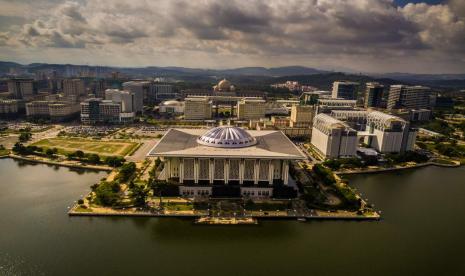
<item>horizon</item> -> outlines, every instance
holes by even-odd
[[[465,30],[465,2],[458,0],[370,0],[339,1],[317,0],[303,4],[298,1],[252,1],[245,3],[238,1],[208,0],[192,4],[185,0],[171,1],[162,0],[149,2],[117,0],[106,3],[90,0],[62,1],[58,0],[14,1],[0,0],[0,59],[24,64],[39,63],[137,68],[142,67],[177,67],[220,70],[248,67],[262,67],[266,68],[300,66],[329,71],[378,74],[393,73],[428,74],[465,74],[465,52],[463,48],[463,34]]]
[[[321,72],[314,74],[323,74],[340,73],[344,74],[353,75],[360,74],[369,76],[370,75],[374,76],[378,75],[383,76],[383,75],[396,74],[419,75],[465,75],[465,72],[451,73],[422,73],[396,72],[393,71],[389,72],[376,73],[368,72],[353,71],[333,70],[327,70],[319,68],[300,65],[273,66],[269,67],[261,66],[254,66],[232,67],[219,68],[205,67],[195,67],[173,66],[168,65],[166,66],[151,65],[141,66],[129,66],[131,65],[123,66],[102,65],[90,64],[62,63],[35,62],[27,63],[21,63],[13,61],[0,60],[0,62],[9,63],[14,63],[18,64],[22,66],[28,66],[34,64],[55,65],[64,66],[68,65],[73,66],[103,67],[114,68],[128,69],[145,68],[149,68],[153,67],[158,68],[178,68],[182,69],[203,70],[221,71],[242,69],[253,68],[262,68],[268,70],[272,69],[285,68],[299,67],[307,69],[313,69]],[[305,73],[295,75],[306,75]]]

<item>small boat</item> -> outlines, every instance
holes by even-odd
[[[300,217],[302,218],[297,218],[298,221],[302,222],[306,222],[306,218]]]

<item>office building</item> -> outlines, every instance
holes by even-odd
[[[257,99],[243,99],[237,102],[237,118],[240,120],[258,120],[264,118],[266,109],[265,100]]]
[[[34,101],[26,103],[26,115],[29,117],[49,117],[50,113],[49,110],[49,106],[50,102],[48,101],[42,100],[44,101]]]
[[[432,111],[428,109],[411,109],[413,110],[409,110],[409,121],[413,122],[422,121],[427,121],[431,120],[432,116]]]
[[[320,98],[323,99],[327,98],[325,99],[331,98],[331,94],[333,94],[329,91],[312,91],[308,92],[304,92],[300,95],[300,99],[303,104],[313,105],[317,104],[317,103]]]
[[[365,100],[364,104],[365,108],[374,107],[381,107],[383,94],[384,90],[384,86],[376,82],[370,82],[366,84]]]
[[[377,111],[367,112],[367,134],[365,137],[365,144],[381,153],[398,153],[413,150],[416,137],[416,130],[410,128],[409,123],[398,117]]]
[[[422,86],[393,85],[390,86],[390,87],[387,105],[387,109],[426,109],[431,108],[431,96],[432,92],[430,88]]]
[[[356,156],[356,150],[358,142],[357,135],[357,131],[351,128],[349,125],[326,114],[322,113],[315,116],[313,126],[311,137],[311,143],[313,146],[322,157],[327,158],[351,157]]]
[[[129,91],[125,91],[116,89],[109,89],[105,90],[105,100],[108,100],[113,102],[114,103],[119,103],[121,106],[121,112],[124,113],[135,113],[137,109],[136,104],[136,97],[135,93]]]
[[[193,97],[191,98],[187,98],[185,99],[184,108],[184,119],[187,120],[202,120],[211,119],[212,117],[212,102],[206,97]]]
[[[148,99],[149,102],[161,101],[166,100],[171,100],[179,98],[179,94],[178,93],[177,94],[173,85],[167,84],[153,84],[152,90],[153,92]]]
[[[169,100],[162,102],[158,107],[158,109],[159,113],[164,114],[183,114],[184,112],[184,103],[179,101],[173,100]]]
[[[356,106],[356,100],[333,99],[322,99],[320,98],[317,103],[316,110],[316,114],[323,113],[331,113],[331,111],[336,110],[354,110]]]
[[[359,83],[355,82],[341,81],[336,81],[333,83],[332,94],[332,98],[337,99],[353,100],[357,100],[358,95]]]
[[[37,88],[33,79],[10,79],[12,80],[8,80],[8,90],[9,92],[13,97],[15,99],[32,100],[37,92]]]
[[[93,81],[92,80],[91,89],[93,91],[91,91],[95,98],[104,98],[105,96],[106,85],[104,79],[97,79]]]
[[[80,97],[85,95],[85,88],[84,81],[80,79],[64,79],[63,82],[63,94],[66,96],[74,96],[77,100]]]
[[[0,99],[0,116],[9,116],[18,114],[19,110],[19,104],[18,100],[7,100],[9,99],[4,100]]]
[[[33,118],[40,118],[49,119],[53,122],[61,122],[73,118],[79,114],[79,104],[73,102],[55,101],[44,100],[42,101],[33,101],[26,104],[26,116]]]
[[[121,118],[121,103],[116,103],[110,100],[104,100],[97,98],[90,98],[81,103],[81,122],[85,124],[114,123],[120,123],[124,122],[127,118]]]
[[[151,88],[151,82],[147,81],[131,81],[127,82],[123,82],[123,90],[129,91],[133,93],[134,95],[134,111],[136,114],[140,114],[143,112],[144,98],[147,98],[147,94],[148,95]]]
[[[290,123],[290,127],[309,127],[312,125],[313,121],[314,111],[314,107],[309,105],[293,105],[291,109]]]

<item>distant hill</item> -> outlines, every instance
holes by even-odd
[[[119,71],[127,74],[143,76],[151,76],[155,75],[162,76],[185,76],[190,75],[213,76],[233,76],[237,75],[242,76],[281,76],[303,74],[318,74],[326,72],[326,71],[300,66],[292,66],[268,68],[262,67],[247,67],[228,69],[204,69],[196,68],[174,67],[158,67],[154,66],[144,67],[122,67],[100,66],[77,65],[69,64],[57,64],[35,63],[24,65],[12,62],[0,62],[0,72],[4,74],[9,72],[9,68],[15,67],[20,67],[29,70],[29,72],[33,73],[38,70],[63,70],[66,68],[86,68],[93,69],[97,68],[102,71]]]
[[[421,74],[399,73],[385,73],[387,74],[382,74],[374,75],[372,76],[378,77],[394,79],[399,80],[415,82],[422,81],[437,81],[460,80],[465,80],[465,74]]]
[[[118,71],[132,78],[168,77],[194,83],[213,83],[220,79],[225,77],[236,83],[241,83],[259,86],[274,83],[284,82],[288,80],[294,80],[323,89],[330,89],[332,82],[336,80],[343,80],[356,81],[363,84],[370,81],[377,81],[386,85],[397,84],[420,84],[438,88],[455,89],[465,89],[465,74],[420,74],[398,73],[376,74],[355,74],[340,72],[331,72],[303,66],[290,66],[266,68],[264,67],[246,67],[227,69],[209,69],[178,67],[171,66],[165,67],[150,66],[146,67],[123,67],[97,66],[66,64],[58,64],[36,63],[25,65],[13,62],[4,62],[0,61],[0,75],[6,76],[9,72],[10,68],[21,68],[32,74],[40,70],[55,70],[63,74],[68,71],[77,72],[84,70],[97,71],[101,74],[106,75],[114,71]]]
[[[324,90],[331,90],[333,81],[344,80],[358,82],[363,86],[368,82],[373,82],[375,81],[385,85],[386,86],[399,83],[399,81],[391,79],[385,78],[377,78],[364,75],[360,75],[348,74],[340,72],[331,73],[312,75],[300,75],[281,77],[273,79],[272,81],[277,83],[287,81],[285,80],[297,81],[301,83],[306,85],[310,85]]]

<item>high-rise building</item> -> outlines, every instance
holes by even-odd
[[[19,105],[18,100],[1,100],[0,98],[0,116],[4,115],[5,116],[14,115],[18,113],[19,111]]]
[[[309,105],[293,105],[291,109],[290,124],[291,127],[309,127],[312,125],[314,113],[314,107]]]
[[[371,107],[379,107],[381,106],[384,89],[384,86],[376,82],[368,82],[370,83],[366,83],[365,102],[364,104],[366,108]]]
[[[93,81],[91,87],[93,95],[97,98],[104,98],[105,96],[105,92],[106,88],[105,81],[104,79],[97,79]]]
[[[104,100],[97,98],[90,98],[81,103],[81,122],[85,124],[111,123],[119,123],[123,122],[128,121],[126,117],[121,115],[121,107],[120,103],[116,103],[109,100]]]
[[[26,115],[29,117],[48,117],[49,115],[49,106],[50,102],[48,101],[42,100],[44,101],[34,101],[27,103],[26,104]]]
[[[128,82],[124,82],[123,84],[123,88],[124,90],[132,92],[134,95],[134,112],[138,113],[142,113],[143,111],[144,99],[149,94],[151,83],[147,81],[130,81]]]
[[[390,87],[387,105],[387,109],[424,109],[431,108],[431,96],[432,92],[430,88],[422,86],[393,85],[390,86]]]
[[[326,114],[322,113],[315,116],[313,126],[311,138],[311,143],[322,156],[327,158],[351,157],[356,155],[356,150],[358,142],[357,135],[357,131],[351,128],[349,125]]]
[[[314,105],[317,104],[318,100],[321,99],[327,98],[331,98],[331,92],[329,91],[310,91],[308,92],[303,92],[300,97],[301,102],[304,104]]]
[[[241,99],[237,104],[237,116],[239,120],[258,120],[264,118],[266,109],[265,100],[257,99]]]
[[[349,100],[357,100],[358,95],[359,83],[355,82],[343,81],[335,81],[333,84],[332,94],[332,98],[344,99]]]
[[[26,104],[26,114],[28,117],[39,118],[45,118],[49,119],[54,122],[58,122],[63,121],[69,119],[73,117],[79,113],[79,105],[73,102],[53,101],[43,100],[41,101],[33,101]]]
[[[332,110],[354,110],[356,106],[356,100],[334,99],[319,99],[317,103],[316,109],[316,113],[331,113]]]
[[[200,120],[211,119],[212,117],[212,102],[206,97],[195,97],[191,98],[185,98],[184,116],[186,120]]]
[[[153,87],[153,93],[155,97],[155,100],[161,101],[164,100],[175,99],[179,97],[178,92],[177,94],[173,86],[174,85],[166,84],[154,84]],[[152,94],[149,98],[150,102],[153,98],[153,97]]]
[[[15,99],[32,100],[37,92],[37,88],[36,87],[33,79],[12,79],[8,81],[8,90],[10,94],[12,94]]]
[[[116,89],[107,89],[105,92],[105,100],[110,100],[115,103],[119,103],[121,106],[121,112],[126,113],[135,113],[136,111],[136,97],[135,93],[129,91],[125,91]]]
[[[51,121],[55,122],[59,122],[75,117],[78,113],[79,115],[80,108],[79,104],[75,103],[65,102],[53,102],[49,104],[49,114]]]
[[[365,143],[379,152],[384,153],[395,153],[413,150],[416,137],[416,131],[410,128],[409,123],[398,117],[377,111],[367,112],[367,131],[370,135],[365,136]]]
[[[84,81],[80,79],[64,79],[63,82],[63,94],[66,96],[75,96],[77,100],[80,96],[81,96],[85,95],[85,88]]]

